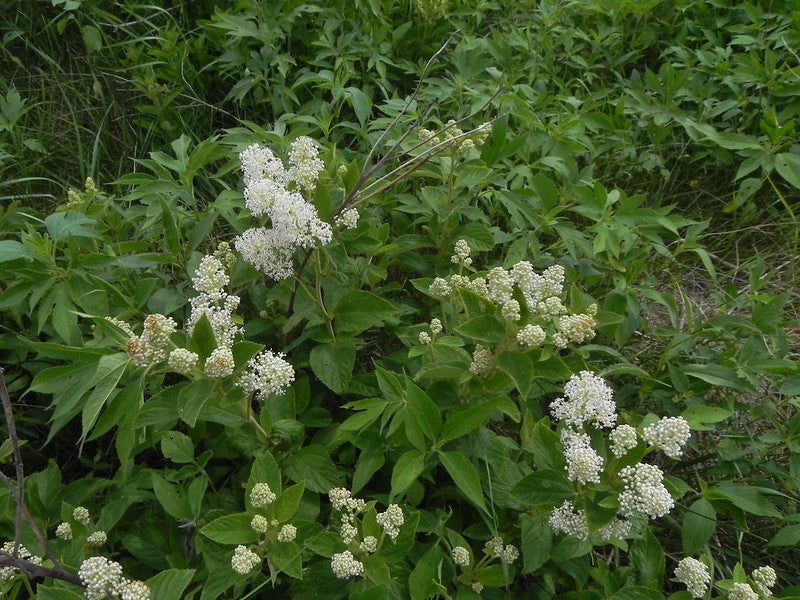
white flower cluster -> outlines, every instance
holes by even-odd
[[[552,511],[548,521],[550,525],[553,529],[578,538],[585,541],[589,536],[589,527],[586,512],[582,509],[576,509],[571,501],[567,500],[560,507],[556,508]]]
[[[84,560],[79,567],[78,575],[85,588],[85,597],[89,600],[101,600],[107,598],[118,598],[122,600],[149,600],[151,595],[150,588],[144,583],[140,581],[131,581],[122,576],[122,568],[120,564],[100,556],[96,556]]]
[[[334,218],[333,223],[334,225],[343,229],[353,229],[357,227],[359,217],[359,213],[357,209],[352,207],[345,210]]]
[[[455,126],[457,122],[449,119],[438,133],[423,128],[418,129],[418,137],[420,141],[431,145],[436,145],[463,135],[464,131]],[[467,155],[471,150],[481,147],[491,131],[491,123],[486,122],[477,127],[475,133],[470,136],[454,141],[452,146],[459,155]],[[429,20],[434,20],[444,14],[446,6],[445,0],[416,0],[415,5],[420,12]],[[433,15],[437,15],[434,19]]]
[[[617,457],[621,457],[636,446],[638,442],[637,432],[635,428],[626,424],[621,424],[612,430],[609,435],[611,443],[611,452]]]
[[[536,347],[542,344],[546,340],[547,335],[544,329],[538,325],[528,324],[521,328],[517,334],[516,338],[518,343],[522,346]]]
[[[183,375],[187,375],[193,371],[197,366],[199,361],[199,354],[184,348],[175,348],[170,353],[168,359],[168,366],[174,371]]]
[[[674,506],[674,501],[663,483],[663,473],[657,466],[643,463],[632,466],[627,466],[622,469],[619,474],[624,483],[624,489],[619,495],[619,503],[621,512],[629,517],[637,512],[645,514],[652,518],[660,517],[668,513]]]
[[[69,522],[62,522],[56,527],[55,534],[57,538],[65,540],[71,540],[73,536],[72,528]]]
[[[252,505],[256,508],[266,507],[276,500],[276,496],[267,483],[256,483],[253,487],[250,493],[250,498]]]
[[[165,360],[167,356],[166,349],[170,343],[169,336],[176,331],[176,323],[172,318],[159,314],[150,314],[145,320],[141,336],[132,335],[126,345],[126,352],[132,359],[135,365],[140,367],[145,368]]]
[[[399,534],[400,528],[404,523],[404,516],[402,510],[398,504],[390,504],[385,512],[377,514],[376,521],[385,531],[388,536],[394,540]]]
[[[594,337],[595,333],[596,320],[593,314],[588,313],[562,315],[558,318],[556,326],[556,332],[552,337],[554,345],[559,348],[564,348],[570,343],[575,343],[579,344],[589,340]],[[590,308],[594,307],[592,310],[596,311],[596,305],[592,304]]]
[[[768,597],[772,595],[771,587],[774,587],[777,582],[777,575],[774,569],[769,566],[763,566],[752,571],[750,576],[757,591],[761,596]]]
[[[513,563],[519,556],[519,552],[517,548],[511,544],[503,546],[503,539],[497,535],[486,542],[485,547],[490,550],[495,557],[500,558],[501,562],[509,564]]]
[[[377,551],[378,543],[378,539],[373,536],[366,536],[362,541],[359,546],[360,550],[366,554],[371,554]]]
[[[248,394],[256,392],[258,398],[263,399],[270,395],[282,395],[295,378],[295,372],[291,364],[283,359],[284,353],[274,353],[267,349],[248,361],[247,368],[242,374],[236,384]]]
[[[451,556],[455,564],[464,567],[468,567],[470,563],[470,554],[467,548],[460,546],[453,547],[451,552]]]
[[[600,483],[600,474],[604,467],[604,459],[591,447],[591,439],[588,434],[576,432],[570,429],[564,429],[561,433],[561,442],[564,448],[564,454],[566,461],[567,478],[582,484],[593,483]]]
[[[90,545],[99,546],[107,542],[107,535],[105,531],[99,530],[92,533],[87,536],[86,541]]]
[[[341,524],[340,529],[340,535],[344,543],[348,545],[355,540],[358,534],[358,530],[355,524],[355,516],[364,510],[366,506],[364,500],[353,497],[350,491],[345,488],[334,488],[328,492],[329,499],[335,511],[339,512]]]
[[[418,339],[421,344],[426,345],[431,343],[432,339],[429,333],[425,331],[423,331],[419,333]]]
[[[728,593],[728,600],[758,600],[758,595],[748,583],[734,583]]]
[[[707,587],[711,580],[711,576],[708,567],[700,561],[691,557],[687,557],[680,560],[675,571],[675,577],[682,583],[686,585],[689,593],[695,598],[701,598],[705,595]]]
[[[245,260],[275,280],[285,279],[293,275],[292,256],[297,247],[308,248],[329,243],[332,237],[331,225],[321,221],[314,206],[303,198],[298,189],[313,191],[318,176],[324,165],[318,158],[316,146],[310,138],[302,137],[293,141],[289,156],[291,167],[287,170],[269,148],[253,145],[240,154],[245,184],[244,194],[246,205],[254,216],[266,215],[271,220],[271,228],[262,227],[249,229],[236,239],[234,244]],[[290,190],[292,184],[296,189]]]
[[[251,571],[261,563],[261,558],[254,552],[243,545],[238,545],[235,549],[231,561],[231,566],[234,572],[243,575],[250,573]]]
[[[469,371],[475,375],[479,376],[489,371],[493,365],[494,357],[491,350],[480,344],[477,344],[473,353],[472,361],[469,367]]]
[[[297,530],[295,526],[290,524],[285,524],[279,531],[276,539],[280,542],[289,542],[295,540],[297,534]]]
[[[630,534],[632,527],[631,521],[627,519],[621,518],[617,515],[608,523],[601,528],[598,533],[600,537],[606,540],[622,540]]]
[[[586,423],[591,423],[597,427],[606,428],[613,427],[617,419],[616,406],[613,400],[613,392],[603,379],[588,371],[581,371],[577,376],[573,375],[564,387],[565,398],[557,398],[550,406],[554,417],[558,420],[577,427],[581,427]]]
[[[460,239],[455,243],[454,253],[450,260],[454,263],[464,267],[470,266],[472,263],[472,259],[470,256],[471,249],[465,239]]]
[[[233,343],[236,335],[243,330],[233,322],[233,315],[240,302],[240,297],[225,292],[224,287],[229,281],[222,262],[214,256],[206,255],[202,260],[200,266],[192,279],[195,290],[199,292],[198,296],[190,299],[191,311],[185,327],[188,334],[192,334],[197,323],[204,314],[207,318],[212,329],[218,347],[230,347]]]
[[[17,548],[17,557],[28,561],[37,565],[42,565],[42,559],[39,557],[32,554],[26,547],[19,545]],[[0,584],[10,580],[19,573],[19,569],[9,566],[2,566],[0,569]],[[14,541],[7,541],[2,548],[2,552],[8,554],[12,554],[14,549],[15,543]]]
[[[82,506],[78,506],[73,509],[73,518],[84,526],[88,526],[90,522],[90,515],[89,510]]]
[[[255,515],[252,519],[250,525],[253,530],[258,533],[263,534],[267,532],[270,528],[270,521],[262,515]]]
[[[204,363],[203,374],[208,377],[213,378],[223,378],[229,376],[233,373],[235,366],[232,350],[226,346],[219,346],[213,350]]]
[[[663,417],[659,422],[651,424],[643,430],[642,438],[651,445],[662,450],[668,456],[672,458],[677,458],[681,456],[683,452],[683,447],[690,437],[690,427],[687,421],[682,417]]]
[[[331,567],[334,574],[337,578],[346,579],[351,577],[364,575],[364,567],[363,563],[357,560],[349,550],[345,552],[334,554],[331,560]]]

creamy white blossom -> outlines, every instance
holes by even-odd
[[[310,138],[306,136],[300,136],[292,142],[289,157],[290,168],[288,171],[289,180],[294,182],[300,187],[309,192],[315,189],[317,179],[320,173],[324,168],[324,163],[318,158],[319,152],[316,143]]]
[[[205,361],[203,372],[206,376],[212,378],[223,378],[232,374],[235,366],[233,354],[230,348],[225,346],[215,348]]]
[[[518,343],[523,346],[535,347],[540,345],[546,340],[546,333],[542,327],[538,325],[529,324],[521,328],[516,337]]]
[[[564,447],[564,454],[568,479],[582,484],[593,483],[600,483],[600,475],[604,466],[604,459],[592,448],[590,435],[583,433],[579,433],[569,429],[564,429],[561,433],[561,441]]]
[[[70,523],[62,522],[56,527],[55,534],[57,538],[65,540],[72,540],[73,535],[72,529]]]
[[[400,528],[404,523],[404,516],[402,510],[398,504],[390,504],[386,511],[377,515],[376,520],[379,525],[381,525],[389,537],[394,540],[399,534]]]
[[[149,600],[151,596],[151,590],[144,582],[136,580],[135,581],[131,581],[119,588],[119,596],[120,600]]]
[[[41,565],[42,561],[41,557],[35,556],[23,545],[19,545],[17,548],[17,556],[34,564]],[[11,566],[2,566],[0,569],[0,584],[1,584],[11,579],[20,573],[19,569]],[[13,554],[15,543],[14,541],[7,541],[2,547],[2,551],[8,554]]]
[[[263,399],[270,395],[282,395],[295,378],[295,372],[291,364],[283,359],[284,353],[274,353],[267,349],[248,361],[247,369],[242,374],[236,384],[247,393],[256,392],[258,397]]]
[[[276,494],[271,490],[269,484],[263,483],[256,483],[253,487],[250,493],[250,501],[255,508],[261,508],[269,505],[276,500]]]
[[[751,573],[751,578],[759,595],[767,597],[772,595],[771,589],[777,582],[777,575],[774,569],[768,565],[754,569]]]
[[[686,557],[681,560],[675,570],[675,577],[682,583],[686,585],[689,592],[694,598],[700,598],[705,595],[707,587],[710,582],[711,578],[709,570],[705,564],[694,558],[690,557]]]
[[[572,502],[567,499],[560,507],[553,509],[548,521],[550,526],[555,530],[578,538],[584,540],[589,537],[589,530],[587,516],[584,510],[580,509],[575,509]]]
[[[349,550],[345,552],[334,554],[331,560],[331,567],[334,574],[337,578],[344,579],[351,577],[363,575],[364,571],[363,563],[357,560]]]
[[[285,524],[279,531],[276,539],[280,542],[289,542],[295,540],[297,534],[297,530],[295,526],[290,524]]]
[[[645,514],[652,518],[660,517],[668,513],[674,506],[674,502],[663,482],[663,473],[657,466],[643,463],[632,466],[628,466],[622,469],[619,474],[624,483],[624,488],[619,497],[620,511],[629,517],[637,512]]]
[[[258,533],[262,534],[267,532],[270,528],[270,523],[268,519],[261,515],[255,515],[252,519],[250,524],[252,529]]]
[[[237,573],[242,575],[250,573],[253,569],[261,563],[261,558],[254,552],[250,550],[243,545],[238,545],[235,549],[231,561],[231,568]]]
[[[79,506],[73,509],[73,518],[80,523],[86,526],[90,523],[90,516],[89,512],[84,506]]]
[[[101,556],[96,556],[84,560],[79,567],[78,576],[85,587],[86,598],[90,600],[99,600],[108,596],[116,596],[118,591],[129,583],[122,575],[122,568],[120,564]]]
[[[354,206],[343,211],[333,219],[333,223],[334,225],[343,229],[353,229],[357,227],[359,216],[359,212]]]
[[[469,371],[475,375],[479,376],[489,371],[493,365],[494,357],[490,349],[487,348],[480,344],[477,344],[473,353],[472,361],[469,367]]]
[[[451,556],[455,564],[464,567],[468,567],[470,563],[470,555],[468,549],[464,547],[460,546],[453,547],[451,552]]]
[[[450,260],[454,263],[464,267],[468,266],[472,264],[472,258],[470,258],[470,248],[465,239],[460,239],[455,243],[454,253]]]
[[[199,360],[198,354],[185,348],[175,348],[170,353],[168,359],[168,366],[174,371],[183,375],[187,375],[197,367]]]
[[[367,554],[371,554],[377,551],[378,543],[378,539],[373,536],[366,536],[362,541],[359,546],[361,551]]]
[[[612,430],[609,435],[611,443],[611,450],[614,455],[618,457],[622,456],[637,445],[638,441],[637,433],[635,428],[626,424],[621,424]]]
[[[749,584],[745,583],[734,583],[728,593],[728,600],[758,600],[758,594],[753,590]]]
[[[617,419],[616,408],[613,398],[613,392],[603,379],[588,371],[582,371],[577,375],[573,375],[565,386],[565,398],[557,398],[550,406],[555,418],[568,424],[579,427],[586,423],[591,423],[598,427],[608,428],[613,426]]]
[[[107,542],[107,535],[105,531],[99,530],[92,533],[87,536],[86,541],[90,545],[99,546]]]
[[[668,456],[672,458],[677,458],[681,456],[683,452],[683,447],[690,437],[690,427],[687,421],[682,417],[663,417],[661,420],[644,428],[642,436],[645,441],[651,445],[662,450]]]

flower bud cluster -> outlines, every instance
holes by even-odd
[[[359,213],[357,209],[352,207],[345,210],[334,218],[333,223],[336,226],[342,229],[353,229],[357,227],[359,217]]]
[[[758,594],[765,597],[771,596],[772,594],[771,588],[773,588],[777,582],[777,575],[774,569],[769,566],[763,566],[752,571],[750,577]]]
[[[470,554],[467,548],[460,546],[454,546],[451,552],[451,556],[455,564],[464,567],[468,567],[470,563]]]
[[[364,575],[364,564],[356,559],[349,550],[341,553],[334,554],[331,560],[331,568],[335,576],[340,579],[346,579],[352,577]]]
[[[662,450],[668,456],[672,458],[677,458],[681,456],[683,452],[683,448],[690,436],[690,427],[687,421],[682,417],[663,417],[659,422],[651,424],[643,430],[642,436],[645,441],[651,445]]]
[[[616,406],[613,400],[613,392],[603,379],[588,371],[582,371],[577,375],[573,375],[565,386],[565,398],[559,398],[550,404],[554,418],[576,427],[581,427],[586,423],[590,423],[597,427],[604,428],[613,427],[617,419]]]
[[[402,510],[398,504],[390,504],[385,512],[377,514],[376,521],[384,530],[389,537],[393,540],[399,535],[400,528],[404,523],[404,516]]]
[[[472,263],[472,259],[470,256],[471,249],[465,239],[460,239],[455,243],[454,253],[451,259],[452,263],[457,264],[463,267],[469,267]]]
[[[204,363],[203,374],[208,377],[213,378],[222,378],[230,376],[233,373],[235,366],[232,350],[226,346],[219,346],[213,350]]]
[[[734,583],[728,593],[728,600],[758,600],[758,595],[748,583]]]
[[[17,548],[17,557],[28,561],[37,565],[42,565],[42,559],[39,557],[32,554],[25,546],[19,545]],[[0,584],[10,580],[20,573],[19,569],[11,566],[0,566]],[[2,552],[9,554],[13,553],[15,545],[15,541],[7,541],[2,547]]]
[[[707,587],[711,580],[711,576],[708,567],[700,561],[691,557],[687,557],[680,560],[675,571],[675,577],[682,583],[686,585],[689,593],[695,598],[701,598],[705,595]]]
[[[519,556],[519,552],[517,548],[510,544],[504,546],[502,538],[497,535],[486,542],[485,547],[496,557],[506,564],[512,564]]]
[[[600,483],[600,475],[604,466],[604,459],[591,447],[591,439],[588,434],[576,432],[570,429],[564,429],[561,433],[561,442],[564,448],[564,454],[566,461],[567,476],[571,481],[575,481],[581,484],[594,483]]]
[[[442,130],[437,133],[424,128],[418,129],[418,136],[421,142],[431,145],[437,145],[464,135],[464,131],[456,127],[456,121],[448,120]],[[484,123],[470,136],[454,141],[452,146],[459,155],[466,156],[471,150],[481,147],[491,131],[491,123]],[[417,9],[430,20],[436,20],[429,15],[435,15],[437,19],[444,14],[445,0],[416,0]]]
[[[79,567],[78,575],[85,588],[85,597],[89,600],[101,600],[107,598],[118,598],[122,600],[149,600],[151,595],[149,587],[141,581],[131,581],[122,576],[122,568],[120,564],[101,556],[96,556],[84,560]]]
[[[273,492],[268,484],[263,482],[261,483],[256,483],[253,487],[250,493],[250,500],[253,507],[258,508],[266,507],[276,500],[276,494]]]
[[[168,365],[173,371],[186,376],[197,368],[199,361],[199,354],[184,348],[175,348],[170,353],[168,357]]]
[[[612,452],[616,457],[620,457],[624,455],[630,450],[636,447],[638,440],[636,429],[628,424],[620,424],[610,432],[609,437],[611,444],[610,448]]]
[[[269,148],[253,145],[240,154],[245,185],[244,193],[246,206],[254,216],[267,216],[271,222],[271,228],[260,227],[248,229],[233,242],[245,260],[275,280],[286,279],[293,274],[292,259],[295,249],[308,248],[329,243],[333,237],[330,225],[321,221],[314,206],[303,198],[299,190],[310,192],[314,190],[318,176],[324,166],[318,155],[316,145],[310,138],[300,137],[293,142],[289,155],[290,168],[286,170],[282,163]]]
[[[230,281],[222,261],[214,256],[206,255],[203,259],[192,280],[194,289],[199,292],[198,296],[190,299],[191,311],[185,327],[188,334],[192,335],[197,322],[205,315],[211,327],[218,347],[230,347],[233,343],[235,338],[243,329],[234,323],[234,313],[239,306],[240,300],[238,296],[227,293],[224,288]]]
[[[288,524],[284,524],[278,533],[277,538],[278,542],[290,542],[295,540],[297,533],[297,529],[294,525]]]
[[[159,314],[150,314],[145,320],[141,336],[132,335],[126,345],[126,352],[132,359],[135,365],[144,368],[166,360],[167,355],[166,349],[170,343],[169,336],[176,331],[176,323],[172,318]]]
[[[360,550],[366,554],[371,554],[377,551],[378,543],[378,539],[373,536],[366,536],[362,541],[359,546]]]
[[[550,526],[555,530],[578,538],[585,541],[589,536],[589,527],[586,512],[582,509],[575,509],[572,502],[567,500],[559,507],[552,511],[548,521]]]
[[[247,368],[240,377],[236,384],[248,394],[256,392],[258,398],[264,399],[270,395],[282,395],[295,378],[295,372],[291,364],[283,359],[284,353],[274,353],[270,350],[259,353],[256,357],[249,360]]]
[[[249,573],[261,563],[261,559],[258,554],[257,554],[243,545],[238,545],[235,549],[231,561],[231,566],[233,571],[241,575],[244,575]]]
[[[644,463],[640,463],[633,466],[627,466],[622,469],[619,474],[624,483],[624,489],[619,495],[619,503],[621,512],[625,515],[630,516],[638,512],[645,514],[652,518],[660,517],[668,513],[674,506],[674,501],[663,483],[663,473],[657,466]]]
[[[478,376],[482,375],[490,370],[494,362],[494,357],[490,349],[487,348],[480,344],[477,344],[473,353],[472,361],[469,367],[469,371],[475,375]]]

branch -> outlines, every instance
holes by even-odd
[[[17,557],[0,550],[0,565],[9,566],[20,570],[29,578],[50,578],[59,579],[83,587],[84,586],[81,580],[78,576],[58,568],[51,568],[42,566],[25,559]]]

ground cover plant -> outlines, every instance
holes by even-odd
[[[800,91],[800,21],[785,2],[495,2],[488,0],[369,0],[155,3],[52,0],[2,7],[0,110],[0,376],[5,441],[0,448],[0,594],[10,598],[156,600],[278,597],[331,599],[548,598],[639,600],[714,598],[741,600],[800,597],[800,552],[796,256],[800,156],[794,123]]]

